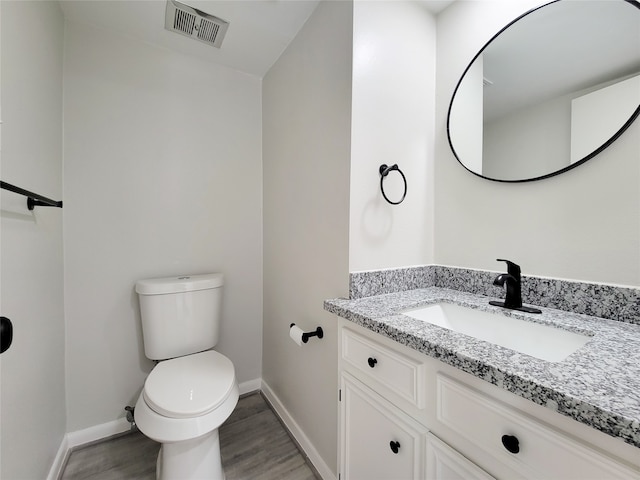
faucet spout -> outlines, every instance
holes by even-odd
[[[493,284],[502,287],[506,286],[506,294],[503,306],[510,309],[517,309],[522,307],[521,286],[521,280],[508,273],[504,273],[497,276],[494,280]]]
[[[492,301],[488,302],[492,305],[515,310],[524,311],[530,313],[541,313],[540,309],[523,306],[522,302],[521,283],[521,271],[520,266],[508,260],[498,259],[498,261],[503,261],[507,263],[507,273],[500,274],[494,279],[493,284],[500,287],[505,287],[506,293],[504,302]]]

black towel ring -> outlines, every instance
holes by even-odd
[[[383,163],[379,168],[379,172],[381,176],[380,181],[380,186],[381,192],[385,200],[389,203],[393,205],[397,205],[401,203],[405,199],[407,191],[407,181],[405,176],[396,163],[390,167]],[[393,170],[398,171],[402,177],[404,184],[404,192],[401,199],[396,202],[389,200],[385,193],[383,183],[386,176]]]

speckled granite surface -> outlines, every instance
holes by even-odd
[[[335,299],[325,301],[325,310],[335,314],[520,396],[565,415],[640,448],[640,325],[603,319],[576,313],[544,308],[541,316],[509,311],[488,305],[488,297],[434,286],[355,299]],[[587,344],[561,362],[551,363],[417,320],[399,313],[404,310],[437,302],[448,302],[558,327],[593,336]]]
[[[351,299],[366,297],[383,294],[428,287],[435,286],[435,280],[436,271],[433,265],[411,267],[350,273],[349,285],[350,287],[349,295]]]
[[[640,324],[640,289],[627,287],[554,279],[522,275],[522,297],[525,304],[545,307],[630,323]],[[350,273],[350,298],[354,299],[421,288],[437,287],[494,297],[503,297],[503,291],[491,283],[499,272],[485,271],[435,265],[423,266],[354,273]]]

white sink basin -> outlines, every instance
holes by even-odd
[[[557,328],[488,312],[446,303],[440,303],[407,311],[401,313],[413,318],[526,354],[551,362],[561,361],[586,344],[592,337]]]

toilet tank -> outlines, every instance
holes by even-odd
[[[217,344],[219,335],[223,275],[219,273],[196,275],[139,280],[136,284],[136,291],[139,297],[145,354],[148,359],[159,360],[187,355],[210,349]]]

